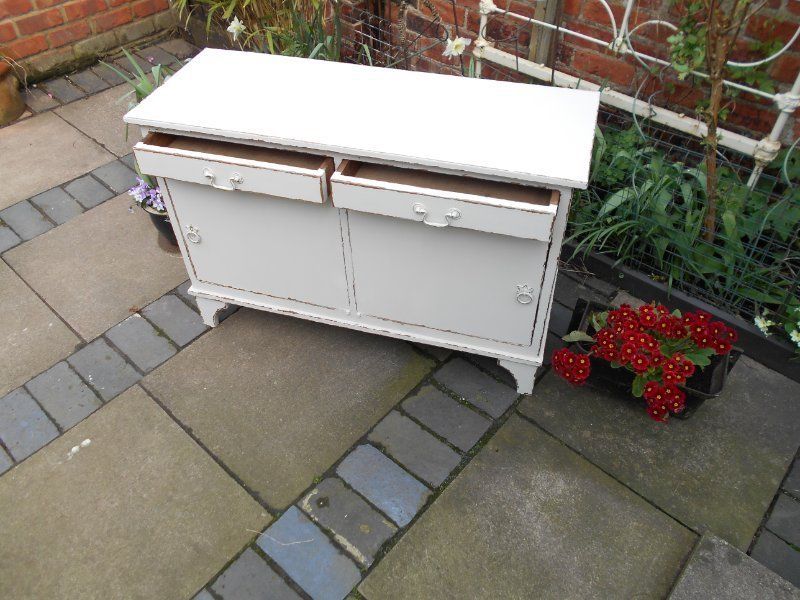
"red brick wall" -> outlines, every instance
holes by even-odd
[[[172,26],[176,23],[166,0],[0,0],[0,52],[18,62],[25,70],[29,79],[35,80],[62,72],[89,61],[109,50],[148,36]]]

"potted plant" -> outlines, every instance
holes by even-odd
[[[0,53],[0,125],[4,125],[12,122],[25,112],[25,104],[19,92],[19,82],[11,67],[11,60]]]
[[[153,184],[152,180],[149,176],[139,173],[137,167],[137,185],[129,189],[128,194],[133,197],[135,203],[148,213],[149,217],[163,239],[172,245],[177,247],[177,240],[166,209],[161,192],[157,186]]]
[[[577,319],[577,328],[562,339],[574,343],[574,348],[563,348],[554,352],[552,362],[555,373],[572,383],[580,386],[588,380],[602,381],[646,400],[648,416],[658,421],[666,421],[670,415],[685,417],[706,399],[718,396],[724,386],[727,376],[741,352],[733,347],[738,337],[736,331],[704,311],[696,311],[682,314],[677,310],[670,312],[665,306],[653,303],[634,308],[626,304],[615,309],[595,303],[581,302],[577,305],[572,327]]]

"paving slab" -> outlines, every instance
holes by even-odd
[[[800,591],[791,584],[720,538],[707,534],[702,537],[670,595],[668,600],[706,600],[712,598],[724,598],[728,600],[800,600]]]
[[[491,421],[462,405],[430,385],[425,385],[413,396],[403,402],[402,407],[410,415],[463,451],[468,451],[483,435],[491,425]]]
[[[42,112],[61,105],[59,102],[42,90],[35,87],[29,87],[23,94],[24,101],[29,108],[35,112]]]
[[[103,404],[94,393],[63,360],[27,383],[26,387],[31,394],[55,421],[64,429],[69,429]]]
[[[208,329],[199,314],[188,307],[186,303],[173,294],[168,294],[157,300],[143,309],[142,314],[179,346],[184,346]]]
[[[0,475],[6,471],[13,466],[13,461],[10,457],[4,450],[0,449]]]
[[[134,314],[119,324],[113,327],[106,333],[106,337],[143,372],[148,372],[166,360],[177,352],[176,348],[170,342],[168,338],[159,332],[139,314]]]
[[[85,175],[67,184],[64,189],[86,209],[92,208],[113,197],[114,193],[107,188],[101,183],[90,175]]]
[[[62,224],[72,218],[82,213],[83,209],[67,192],[57,187],[30,198],[30,202],[42,211],[57,224]]]
[[[664,598],[695,540],[693,534],[544,432],[513,415],[373,570],[358,590],[368,599],[443,598],[495,599],[500,598]]]
[[[179,61],[178,59],[159,46],[153,45],[142,49],[136,52],[140,57],[144,59],[151,65],[156,65],[160,64],[166,66],[172,65]]]
[[[104,401],[110,400],[139,381],[141,375],[117,352],[103,339],[99,338],[78,351],[67,359],[69,363],[100,395]]]
[[[409,345],[398,341],[253,310],[242,309],[144,378],[144,384],[158,399],[234,472],[273,507],[287,507],[308,486],[315,476],[326,471],[395,404],[426,375],[434,363],[416,353]]]
[[[0,399],[0,439],[16,461],[21,461],[29,456],[53,439],[57,437],[59,432],[55,426],[24,388],[18,388]]]
[[[299,507],[317,523],[333,534],[335,540],[358,562],[365,567],[370,566],[383,543],[393,536],[397,529],[392,523],[378,513],[357,494],[344,486],[341,480],[334,478],[327,478],[314,487],[299,503]]]
[[[22,241],[20,237],[9,227],[0,220],[0,253],[4,252],[9,249],[21,243]]]
[[[210,588],[223,600],[300,600],[300,596],[277,574],[270,567],[254,550],[248,548],[226,569]],[[213,600],[209,593],[208,598]]]
[[[748,547],[796,452],[800,435],[800,385],[743,356],[732,372],[725,390],[718,398],[706,401],[688,421],[674,419],[665,425],[648,419],[643,406],[635,399],[589,387],[575,388],[548,373],[518,408],[521,412],[674,517],[697,531],[708,529],[743,550]]]
[[[186,273],[181,257],[161,250],[156,242],[157,234],[145,212],[140,210],[129,211],[129,197],[121,195],[26,243],[6,252],[3,258],[86,340],[93,339],[140,308],[160,297],[185,279]]]
[[[52,311],[4,262],[0,261],[0,353],[0,396],[4,395],[68,355],[80,341]]]
[[[1,211],[0,212],[0,219],[14,230],[22,240],[29,240],[45,232],[54,227],[39,211],[35,209],[31,203],[27,201],[21,201]]]
[[[793,545],[800,547],[800,501],[785,494],[779,494],[771,513],[765,525],[767,529]]]
[[[175,291],[178,295],[194,309],[197,310],[197,306],[196,297],[189,293],[188,291],[191,286],[191,281],[187,280],[176,288]]]
[[[758,539],[751,554],[753,558],[796,586],[800,586],[800,551],[769,531],[765,529]]]
[[[495,418],[500,417],[518,397],[516,391],[490,377],[463,359],[456,358],[439,369],[434,375],[435,379],[454,392],[463,399]]]
[[[114,156],[52,112],[47,112],[0,129],[0,155],[3,159],[0,165],[0,209],[59,185],[110,161]]]
[[[315,600],[342,600],[361,579],[360,572],[353,562],[340,553],[326,535],[297,508],[293,506],[284,512],[282,516],[258,538],[258,546],[269,556],[296,582]]]
[[[796,497],[800,498],[800,460],[797,460],[783,483],[783,489],[794,495]]]
[[[110,85],[89,69],[86,70],[71,74],[67,77],[71,82],[81,88],[88,93],[95,93],[107,89]]]
[[[252,537],[270,521],[268,514],[156,404],[138,386],[102,408],[27,461],[0,478],[0,580],[0,598],[188,598],[220,570]]]
[[[123,97],[131,89],[129,85],[123,84],[61,107],[54,110],[58,115],[118,157],[130,153],[139,137],[138,127],[131,127],[126,137],[126,127],[121,117],[130,109],[131,96]]]
[[[380,446],[398,462],[408,470],[434,487],[438,487],[461,461],[461,456],[446,445],[435,438],[410,419],[393,410],[368,435],[369,441]]]
[[[363,496],[401,527],[407,525],[422,507],[430,495],[430,490],[374,447],[366,444],[355,448],[340,464],[336,470],[338,475]]]
[[[86,96],[86,92],[73,84],[64,77],[59,77],[39,84],[41,88],[54,97],[62,103],[70,103]]]
[[[136,184],[136,173],[128,165],[121,161],[117,160],[102,166],[92,171],[92,174],[107,186],[117,193],[125,193]]]
[[[194,56],[198,52],[198,48],[180,38],[176,38],[157,44],[163,49],[170,54],[181,60]]]
[[[126,83],[125,79],[105,64],[98,64],[90,68],[90,70],[112,86],[115,86]]]

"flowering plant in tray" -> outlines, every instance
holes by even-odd
[[[134,198],[135,203],[145,210],[149,207],[151,212],[166,213],[166,209],[161,192],[158,187],[153,185],[152,181],[147,175],[141,175],[137,177],[137,184],[128,190],[128,194]]]
[[[555,373],[577,386],[585,383],[591,372],[591,359],[607,361],[611,367],[625,369],[635,374],[632,385],[632,395],[646,399],[648,416],[658,421],[666,421],[670,414],[684,411],[686,396],[683,386],[696,371],[710,364],[712,355],[728,355],[737,339],[737,332],[720,321],[713,320],[710,314],[700,310],[683,315],[677,310],[670,312],[664,305],[646,304],[637,309],[623,303],[618,309],[591,313],[588,331],[573,331],[562,339],[569,342],[578,342],[583,352],[576,352],[566,347],[553,352],[552,362]]]

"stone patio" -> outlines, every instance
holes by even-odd
[[[119,77],[98,66],[39,85],[27,93],[31,116],[0,130],[0,340],[0,598],[330,599],[445,598],[800,598],[800,463],[800,386],[747,357],[740,360],[723,395],[704,404],[689,420],[654,424],[636,402],[593,388],[571,388],[543,369],[532,396],[517,397],[507,373],[490,360],[246,309],[231,311],[219,326],[209,331],[197,313],[180,256],[162,249],[147,217],[123,194],[134,180],[131,150],[137,131],[126,140],[121,115],[128,109]],[[561,273],[550,325],[548,356],[565,332],[577,296],[611,300],[615,288],[584,275]],[[140,62],[161,61],[178,67],[196,50],[179,39],[138,50]]]

